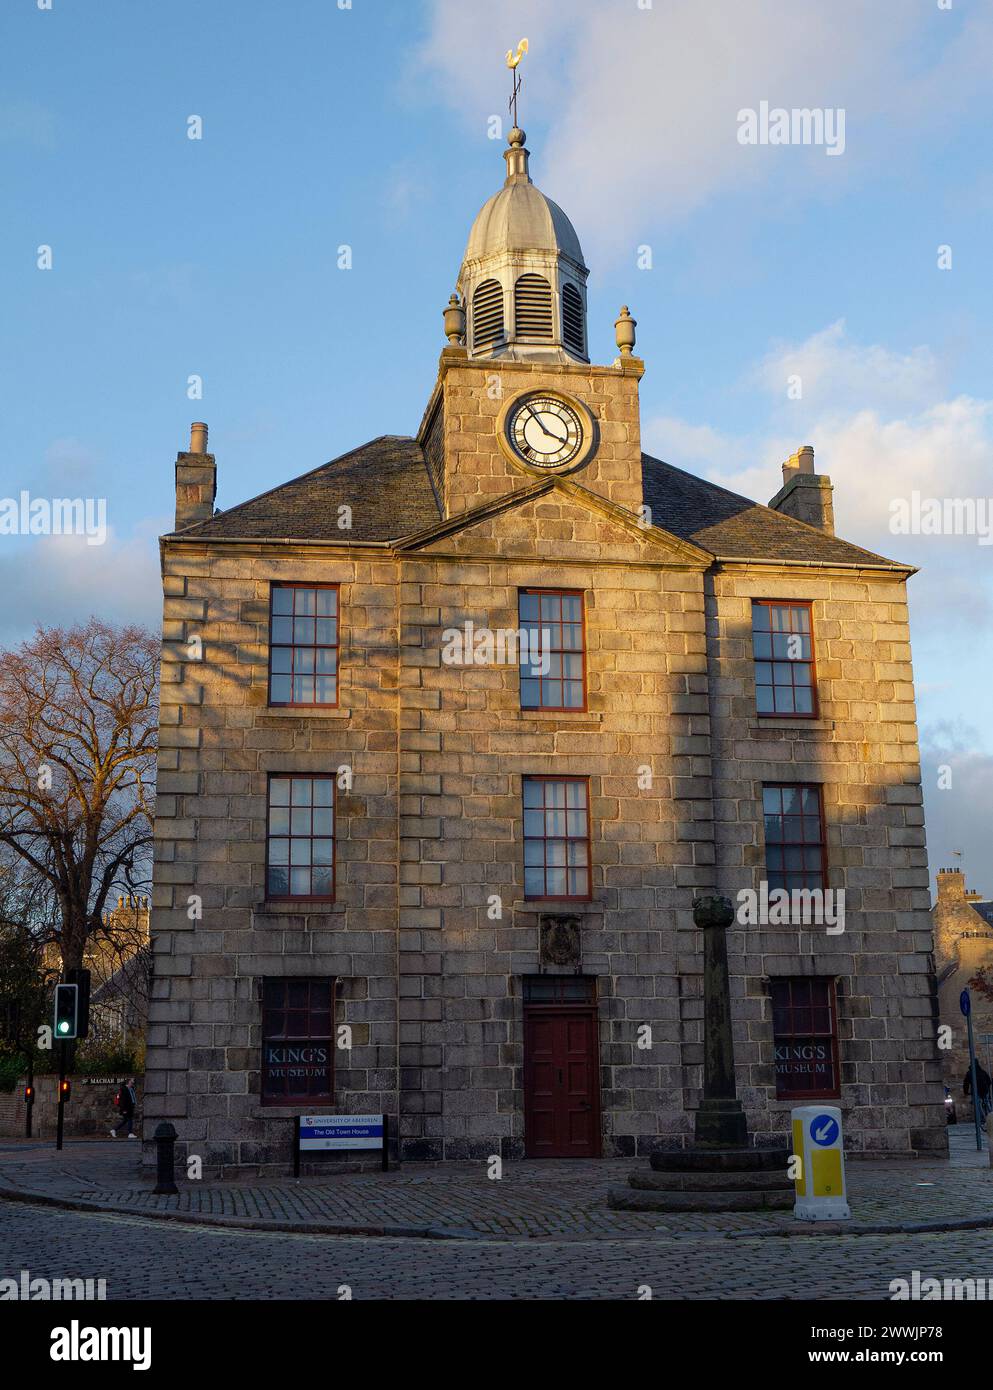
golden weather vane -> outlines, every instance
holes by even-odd
[[[529,44],[527,38],[522,38],[519,42],[516,52],[512,49],[508,50],[506,56],[507,67],[512,70],[512,94],[507,106],[512,113],[514,127],[518,126],[517,107],[517,99],[522,85],[522,81],[516,70],[524,56],[528,52]]]

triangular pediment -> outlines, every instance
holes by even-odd
[[[636,515],[566,478],[543,479],[417,532],[396,545],[397,552],[480,558],[524,559],[537,557],[565,562],[641,562],[705,570],[712,562],[712,556],[694,545],[651,525],[642,525]]]

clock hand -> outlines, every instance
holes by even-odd
[[[561,437],[547,429],[539,416],[532,409],[529,404],[527,407],[528,412],[545,434],[554,439],[560,445],[567,443],[567,437]]]

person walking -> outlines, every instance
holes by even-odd
[[[115,1101],[120,1111],[120,1119],[117,1125],[110,1129],[110,1136],[116,1139],[119,1131],[127,1129],[129,1139],[136,1139],[137,1135],[133,1130],[134,1117],[137,1101],[134,1077],[129,1077],[121,1087]]]
[[[993,1109],[993,1080],[977,1059],[976,1066],[976,1087],[979,1104],[979,1111],[981,1119],[985,1119]],[[965,1073],[963,1088],[963,1093],[968,1097],[972,1091],[971,1066]]]

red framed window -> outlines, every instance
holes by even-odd
[[[282,978],[266,977],[263,982],[262,1019],[262,1104],[288,1104],[334,1099],[334,978]]]
[[[588,779],[536,776],[523,779],[525,899],[555,898],[588,900],[591,895],[591,859]]]
[[[806,1098],[838,1098],[840,1078],[838,1055],[837,1014],[835,982],[833,978],[799,977],[772,979],[771,985],[776,1085],[777,1098],[790,1100]]]
[[[786,602],[774,600],[752,600],[752,635],[757,713],[764,717],[816,717],[817,704],[812,625],[812,604],[808,602]]]
[[[335,885],[334,806],[334,777],[322,776],[270,774],[268,782],[267,829],[267,897],[271,899],[298,898],[332,900]]]
[[[773,784],[763,786],[762,792],[766,859],[766,877],[770,889],[824,889],[826,885],[826,847],[821,787],[810,784]]]
[[[581,591],[527,589],[519,592],[519,627],[528,637],[527,662],[522,648],[520,670],[521,709],[586,710],[586,668],[584,602]]]
[[[337,706],[338,700],[339,586],[286,583],[272,583],[270,592],[269,705]]]

